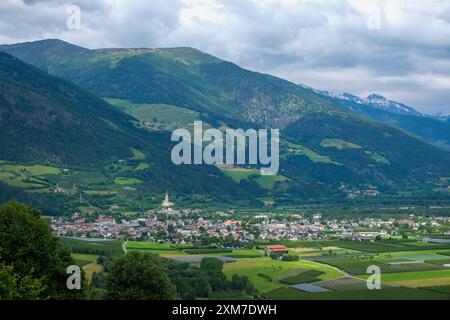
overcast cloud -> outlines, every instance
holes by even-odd
[[[250,69],[270,73],[295,82],[300,82],[319,89],[337,92],[349,92],[364,96],[374,92],[382,94],[392,99],[409,104],[426,113],[450,112],[450,1],[446,0],[269,0],[95,0],[0,0],[0,43],[13,43],[51,38],[59,38],[89,48],[114,47],[157,47],[190,46],[231,61]],[[72,4],[81,8],[81,30],[70,30],[66,27],[67,7]]]

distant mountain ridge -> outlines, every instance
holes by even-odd
[[[138,49],[110,49],[88,50],[56,40],[45,40],[34,43],[0,46],[0,50],[8,52],[54,75],[73,82],[100,97],[125,101],[144,108],[151,115],[153,105],[168,105],[172,107],[193,110],[206,122],[217,127],[263,127],[280,128],[282,138],[280,176],[265,192],[276,197],[327,197],[338,194],[343,184],[363,188],[374,186],[386,192],[396,192],[410,186],[432,187],[434,182],[450,175],[450,153],[436,148],[406,132],[372,119],[382,114],[392,119],[392,114],[396,117],[417,119],[428,118],[395,114],[368,106],[326,95],[279,78],[243,69],[236,65],[191,48]],[[235,181],[239,187],[258,192],[258,177],[249,177]],[[214,176],[216,172],[210,168],[210,174]],[[370,110],[374,115],[367,117]]]
[[[17,162],[23,164],[53,164],[59,167],[106,173],[108,167],[126,159],[132,159],[134,155],[133,149],[142,153],[140,161],[145,162],[148,168],[143,170],[127,172],[134,178],[139,178],[143,183],[137,187],[148,193],[161,193],[167,190],[186,194],[195,193],[222,195],[248,196],[247,192],[232,182],[213,166],[177,166],[172,163],[170,155],[173,144],[170,140],[170,135],[166,133],[150,132],[136,126],[137,120],[129,115],[120,111],[103,100],[71,83],[53,76],[6,53],[0,51],[0,160]],[[1,178],[12,178],[11,174],[3,173],[0,167]],[[0,189],[9,190],[3,184]],[[0,185],[5,181],[0,179]]]
[[[337,94],[327,91],[318,90],[303,84],[299,85],[305,88],[309,88],[319,94],[338,100],[338,104],[348,109],[366,116],[370,118],[399,128],[409,132],[426,141],[447,150],[450,150],[450,119],[443,115],[432,116],[421,113],[413,108],[402,103],[390,100],[378,94],[369,95],[366,99],[349,93]]]
[[[320,94],[331,97],[356,103],[361,105],[365,105],[381,110],[393,113],[405,115],[418,116],[420,117],[425,115],[411,107],[399,102],[394,101],[387,98],[379,94],[374,93],[370,95],[365,98],[360,97],[350,93],[337,94],[327,91],[318,90],[303,84],[298,84],[305,88],[309,88]]]

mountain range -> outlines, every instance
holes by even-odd
[[[365,98],[360,97],[349,93],[337,94],[328,91],[318,90],[302,84],[299,85],[305,88],[308,88],[323,96],[335,98],[341,106],[364,115],[370,118],[396,127],[411,133],[428,142],[445,149],[450,150],[450,124],[448,116],[442,115],[430,115],[424,114],[411,107],[399,102],[390,100],[383,96],[378,94],[372,94]]]
[[[234,195],[315,198],[340,194],[343,187],[360,189],[375,188],[387,193],[398,193],[407,190],[432,190],[450,174],[450,153],[427,142],[448,146],[450,140],[446,123],[422,115],[406,106],[375,95],[362,99],[348,95],[337,97],[269,75],[250,71],[192,48],[132,49],[85,49],[57,39],[1,46],[0,50],[19,58],[15,59],[5,53],[1,55],[2,80],[1,109],[2,136],[6,138],[0,149],[6,160],[55,162],[69,165],[97,166],[129,156],[130,148],[142,150],[151,161],[151,168],[141,172],[141,178],[152,179],[150,191],[159,191],[163,188],[183,193],[210,193],[221,188],[224,194]],[[229,171],[206,166],[174,166],[169,163],[170,138],[166,127],[190,125],[184,121],[192,116],[216,127],[268,127],[281,129],[281,172],[272,183],[263,182],[259,176],[251,175],[236,180]],[[86,159],[77,159],[76,154],[83,154],[86,148]],[[431,129],[438,122],[442,127]]]
[[[85,170],[89,172],[103,172],[108,178],[108,166],[123,159],[132,159],[138,149],[140,162],[144,162],[153,169],[133,172],[133,177],[148,182],[141,185],[143,192],[154,193],[161,193],[168,189],[175,192],[186,193],[222,194],[224,191],[245,196],[246,192],[223,176],[216,167],[200,166],[174,166],[170,160],[170,153],[173,145],[168,134],[164,132],[151,132],[136,126],[137,120],[107,103],[103,100],[71,83],[55,77],[8,54],[0,52],[0,130],[2,138],[0,144],[1,161],[15,161],[22,164],[32,164],[55,165],[73,170]],[[12,181],[19,172],[3,173]],[[5,169],[0,167],[0,175]],[[126,176],[126,172],[122,172],[121,177]],[[33,180],[38,178],[31,177],[27,180]],[[22,171],[26,169],[18,167]]]

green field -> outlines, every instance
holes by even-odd
[[[199,248],[197,249],[188,249],[184,250],[187,254],[194,255],[215,254],[231,253],[234,252],[230,249],[222,249],[218,248],[218,249]]]
[[[237,261],[224,264],[224,272],[229,279],[235,274],[247,276],[257,289],[265,298],[274,299],[292,299],[317,300],[348,299],[353,300],[370,299],[374,300],[381,299],[449,299],[449,293],[444,285],[450,285],[450,269],[443,269],[441,264],[448,262],[450,257],[443,255],[439,255],[440,251],[431,246],[415,245],[413,241],[401,242],[403,240],[390,240],[380,245],[384,248],[392,245],[407,246],[418,250],[387,252],[377,254],[364,252],[364,245],[368,244],[369,250],[374,250],[374,243],[359,243],[358,248],[363,252],[354,252],[336,247],[332,251],[347,251],[348,255],[327,256],[317,255],[291,262],[275,260],[264,256],[262,250],[250,249],[226,250],[220,248],[194,247],[190,244],[172,244],[164,243],[131,241],[127,243],[126,250],[136,250],[157,254],[164,258],[187,257],[199,255],[207,257],[222,256],[235,257]],[[110,250],[112,247],[115,252],[122,253],[120,242],[88,242],[64,238],[63,242],[67,242],[80,252],[72,255],[79,265],[83,266],[88,279],[92,276],[93,271],[97,272],[102,268],[96,264],[96,259],[101,252],[95,252],[93,248]],[[382,290],[369,290],[365,288],[365,283],[342,283],[346,272],[357,274],[361,280],[367,279],[366,268],[373,264],[381,266],[382,274]],[[309,242],[298,242],[294,244],[309,244],[309,246],[295,247],[290,249],[290,254],[304,255],[314,253],[321,254],[330,250],[326,245],[335,244],[342,241],[319,241],[314,246]],[[307,293],[292,289],[290,285],[302,283],[321,283],[325,281],[324,286],[330,288],[331,292],[321,293]],[[388,265],[387,262],[421,260],[418,258],[429,258],[422,264]],[[317,250],[318,246],[324,250]]]
[[[274,260],[268,257],[260,257],[262,258],[246,259],[240,259],[236,262],[227,264],[224,267],[225,274],[230,278],[235,273],[248,276],[255,286],[260,292],[267,292],[282,287],[286,287],[287,285],[272,279],[283,277],[285,275],[290,275],[291,270],[314,270],[324,272],[318,277],[321,281],[335,279],[342,277],[342,273],[328,266],[311,261],[302,260],[289,262]]]
[[[390,164],[390,161],[386,158],[376,153],[368,152],[370,151],[365,151],[366,155],[367,153],[373,161],[384,164]]]
[[[450,280],[450,268],[440,270],[418,271],[406,272],[394,273],[390,273],[382,274],[382,281],[387,283],[403,281],[416,281],[420,280],[439,279],[443,279]],[[368,276],[361,276],[362,279],[366,279]]]
[[[47,185],[41,183],[40,181],[33,179],[28,176],[20,174],[11,173],[5,172],[1,173],[0,174],[0,182],[2,182],[6,184],[14,187],[27,188],[43,188]]]
[[[27,166],[25,165],[12,165],[6,164],[1,166],[3,169],[11,172],[20,173],[28,173],[35,176],[48,175],[57,175],[61,173],[61,171],[59,168],[50,166],[36,165]]]
[[[118,177],[114,179],[114,183],[118,185],[130,185],[141,184],[142,182],[142,180],[136,178]]]
[[[108,196],[117,194],[117,192],[116,191],[106,190],[85,190],[82,192],[88,195]]]
[[[221,166],[220,170],[227,176],[233,179],[234,182],[239,183],[242,181],[240,180],[245,180],[249,178],[251,176],[255,175],[259,176],[260,172],[258,169],[254,169],[236,168],[222,168]]]
[[[376,257],[351,256],[345,257],[317,259],[315,261],[333,266],[352,274],[356,275],[365,274],[369,266],[376,265],[380,267],[382,273],[401,272],[423,270],[427,270],[440,269],[441,267],[435,264],[427,263],[423,263],[392,265],[388,264],[391,262],[398,262],[406,260],[404,259]]]
[[[296,144],[289,142],[284,142],[285,145],[288,150],[288,154],[283,155],[284,158],[288,155],[298,155],[307,157],[311,162],[317,163],[330,164],[341,165],[340,163],[333,161],[330,157],[326,156],[320,155],[316,152],[304,146]]]
[[[146,163],[139,163],[139,165],[133,170],[138,171],[145,170],[151,167],[150,166],[150,165]]]
[[[96,263],[97,260],[99,256],[100,255],[88,254],[72,253],[71,255],[75,262],[78,266],[83,267],[87,265],[92,263]]]
[[[139,150],[134,148],[130,148],[131,152],[132,150],[133,155],[134,156],[129,159],[131,160],[143,160],[147,157],[146,156],[143,152]]]
[[[444,260],[448,259],[448,256],[440,254],[440,250],[431,249],[433,250],[427,250],[400,252],[394,252],[389,254],[395,259],[399,259],[412,260],[416,261],[419,260]]]
[[[218,167],[224,174],[232,179],[235,183],[239,183],[243,180],[253,179],[257,183],[263,188],[269,190],[274,188],[277,182],[283,182],[287,180],[287,178],[283,176],[279,175],[271,176],[262,176],[259,169],[234,168],[228,168]]]
[[[361,290],[333,291],[321,293],[309,293],[303,292],[290,288],[281,288],[265,294],[264,295],[267,299],[280,300],[448,300],[449,298],[447,294],[428,290],[417,289],[402,287],[395,288],[387,288],[379,290],[371,290],[365,289]]]
[[[25,165],[13,164],[4,162],[0,167],[0,181],[6,184],[14,187],[18,187],[28,189],[37,190],[48,191],[49,183],[43,178],[47,178],[51,176],[57,176],[62,173],[59,168],[50,166],[38,165]]]
[[[393,252],[410,251],[421,251],[425,249],[421,246],[415,246],[410,243],[406,244],[396,240],[385,240],[373,242],[367,241],[357,242],[359,241],[350,241],[342,240],[340,241],[332,241],[333,244],[340,247],[364,252],[375,253]],[[441,250],[450,249],[450,245],[443,245],[435,244],[437,245],[428,246],[427,248],[435,250]]]
[[[131,241],[126,246],[127,250],[135,250],[148,252],[160,255],[164,257],[171,257],[191,255],[214,256],[220,256],[240,258],[246,259],[247,258],[254,258],[262,256],[262,252],[254,249],[240,249],[236,250],[222,249],[213,249],[201,247],[193,247],[189,244],[173,244],[150,242],[145,242]]]
[[[166,130],[173,130],[179,127],[186,127],[195,121],[200,120],[200,116],[197,112],[187,109],[171,105],[163,104],[135,104],[126,100],[114,99],[105,99],[110,103],[126,112],[142,122],[149,123],[156,126],[161,127]]]
[[[114,240],[100,241],[102,240],[89,241],[86,239],[76,239],[65,237],[60,237],[59,242],[62,246],[69,250],[73,253],[77,254],[100,255],[115,255],[123,253],[122,242],[118,240]]]
[[[284,182],[288,179],[286,177],[278,175],[273,175],[275,176],[261,176],[256,179],[256,181],[262,188],[267,189],[272,189],[274,188],[276,183],[279,182]]]
[[[319,144],[323,147],[330,148],[336,148],[340,150],[345,149],[361,149],[361,146],[358,145],[344,140],[338,139],[323,139],[321,143]]]
[[[324,272],[316,270],[307,270],[309,271],[300,272],[299,274],[281,279],[280,282],[285,284],[292,285],[298,284],[305,283],[317,282],[321,280],[320,277]]]

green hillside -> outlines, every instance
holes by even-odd
[[[221,197],[247,198],[248,194],[218,169],[210,166],[176,166],[171,162],[170,153],[173,145],[167,132],[151,132],[137,127],[137,120],[113,107],[102,100],[70,83],[47,74],[5,53],[0,53],[0,131],[2,135],[0,142],[0,183],[2,192],[1,201],[13,198],[15,188],[25,189],[28,194],[17,194],[20,199],[36,198],[46,199],[50,198],[63,200],[65,196],[78,201],[78,193],[93,194],[116,194],[123,197],[127,186],[132,186],[136,191],[134,197],[145,195],[160,194],[167,190],[183,194],[200,194]]]
[[[448,188],[441,183],[450,175],[450,153],[432,146],[405,132],[375,121],[353,112],[333,99],[279,78],[243,69],[238,66],[191,48],[153,49],[110,49],[88,50],[57,40],[46,40],[36,42],[5,46],[0,46],[0,50],[6,51],[57,76],[73,82],[112,103],[138,120],[140,126],[164,134],[164,130],[171,130],[194,119],[201,119],[216,127],[227,125],[231,127],[274,127],[282,129],[281,176],[286,177],[269,183],[251,175],[238,180],[227,177],[227,182],[254,194],[264,193],[283,198],[297,197],[304,198],[330,196],[342,193],[342,187],[359,190],[361,194],[366,190],[375,188],[384,193],[431,192]],[[171,183],[169,178],[160,173],[159,180],[166,185]],[[150,165],[153,170],[158,161],[154,158]],[[151,170],[136,170],[137,173],[153,172]],[[134,177],[143,180],[148,177]],[[447,197],[448,193],[437,195]]]

